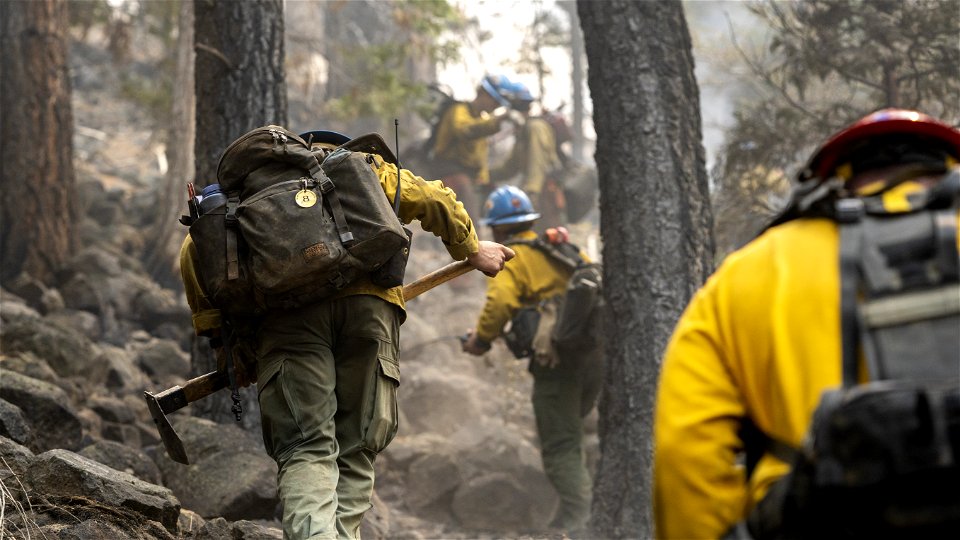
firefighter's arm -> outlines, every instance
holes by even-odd
[[[220,312],[210,301],[203,290],[199,280],[199,273],[197,267],[198,256],[196,248],[190,236],[187,234],[181,247],[180,256],[180,266],[186,297],[191,310],[194,329],[197,335],[209,337],[216,334],[221,325]]]
[[[476,333],[477,338],[489,343],[502,334],[505,326],[522,305],[521,300],[523,293],[523,282],[518,271],[523,261],[515,260],[509,264],[494,278],[488,280],[488,284],[485,303],[477,322]]]
[[[454,138],[460,140],[471,140],[483,138],[496,134],[499,130],[503,116],[497,116],[483,115],[479,117],[475,117],[470,112],[469,105],[463,104],[458,106],[454,106],[451,111],[450,127]]]
[[[399,216],[402,222],[409,223],[414,220],[418,220],[422,228],[440,237],[449,253],[456,260],[462,260],[479,251],[479,242],[472,220],[452,190],[446,187],[439,181],[427,181],[403,168],[401,175],[401,199]],[[392,204],[396,192],[397,172],[396,165],[378,160],[377,173],[385,193]]]
[[[658,390],[655,418],[654,510],[657,534],[661,538],[720,538],[744,516],[747,499],[744,470],[737,463],[737,455],[742,446],[737,431],[744,413],[743,398],[724,359],[728,352],[724,342],[722,315],[714,297],[716,274],[711,282],[695,296],[679,321],[665,353]]]

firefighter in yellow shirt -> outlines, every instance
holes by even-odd
[[[350,284],[332,298],[296,309],[269,311],[253,324],[256,373],[247,373],[248,383],[257,383],[265,448],[278,465],[278,488],[283,507],[284,538],[359,538],[359,528],[364,514],[370,507],[374,484],[374,460],[393,438],[397,430],[396,393],[400,375],[398,357],[399,327],[405,317],[401,287],[385,289],[364,278]],[[441,237],[452,259],[468,260],[475,268],[494,276],[513,255],[512,249],[492,242],[478,241],[472,222],[454,193],[437,181],[427,181],[403,169],[399,177],[401,188],[400,219],[406,224],[416,218],[424,229]],[[188,235],[181,248],[181,272],[197,335],[217,336],[221,327],[221,313],[203,291],[199,277],[197,249]],[[395,196],[398,178],[397,167],[372,153],[370,161],[389,200]],[[314,131],[302,137],[311,141],[314,152],[330,152],[350,138],[330,131]]]
[[[591,479],[586,465],[583,443],[583,419],[593,408],[599,392],[603,369],[599,351],[595,349],[571,352],[554,350],[548,345],[538,347],[529,363],[529,369],[534,379],[532,402],[535,415],[544,471],[559,495],[560,507],[551,525],[573,535],[584,531],[590,514],[591,494]],[[572,271],[529,243],[538,237],[531,229],[538,216],[525,192],[515,187],[504,186],[495,190],[488,198],[484,222],[492,227],[495,241],[511,246],[516,252],[516,257],[495,278],[489,279],[486,300],[475,329],[461,347],[469,354],[480,355],[489,350],[491,341],[502,335],[507,324],[522,307],[536,306],[565,292]]]
[[[501,129],[503,123],[510,120],[510,99],[522,86],[503,75],[486,75],[477,88],[475,98],[469,102],[454,102],[443,113],[436,128],[436,136],[432,150],[435,170],[430,171],[431,175],[438,177],[459,195],[470,216],[479,215],[481,203],[489,192],[490,179],[489,170],[489,148],[487,139]]]
[[[490,176],[493,181],[500,182],[508,180],[515,176],[519,177],[519,187],[533,200],[537,202],[536,207],[541,215],[535,228],[541,233],[548,228],[566,225],[566,202],[563,190],[557,180],[557,176],[563,166],[556,135],[552,126],[544,117],[531,115],[531,106],[534,100],[533,95],[524,87],[511,97],[511,107],[521,115],[522,121],[518,123],[515,132],[515,142],[508,157],[502,162],[491,169]]]
[[[777,444],[799,449],[824,390],[841,383],[841,288],[838,226],[834,219],[797,216],[805,198],[756,239],[728,257],[687,306],[666,349],[658,391],[655,425],[654,508],[658,538],[719,538],[741,529],[746,517],[791,466],[770,446],[761,449],[759,460],[748,477],[742,460],[746,442],[742,429],[749,424]],[[856,197],[876,196],[888,213],[910,210],[916,195],[940,180],[960,156],[960,131],[918,112],[887,109],[870,115],[833,136],[814,155],[801,177],[804,193],[815,193],[817,188],[835,185]]]

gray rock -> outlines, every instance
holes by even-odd
[[[101,434],[103,438],[111,441],[115,441],[134,448],[138,448],[142,447],[141,432],[137,425],[103,421],[101,429]]]
[[[161,484],[162,480],[160,472],[155,463],[142,451],[117,442],[106,440],[100,440],[83,448],[79,453],[81,455],[117,470],[133,475],[140,479],[153,484]]]
[[[135,357],[137,365],[150,376],[157,378],[168,376],[173,376],[184,379],[189,378],[191,368],[189,356],[181,349],[178,343],[167,339],[152,339],[138,350]]]
[[[5,372],[0,379],[0,397],[26,411],[30,411],[27,419],[34,436],[30,446],[35,452],[55,448],[78,449],[82,435],[82,429],[80,421],[70,405],[66,393],[61,389],[49,383],[35,379],[13,372]]]
[[[6,437],[0,437],[0,471],[6,471],[18,475],[23,475],[31,465],[35,458],[34,453],[28,448]],[[12,487],[12,484],[5,482],[6,487]],[[5,478],[8,474],[0,474],[0,476]]]
[[[31,435],[31,431],[22,410],[17,406],[8,402],[4,399],[0,399],[0,436],[8,438],[20,444],[28,444]]]
[[[84,497],[106,505],[135,512],[150,520],[160,522],[168,531],[175,532],[181,505],[169,489],[143,481],[127,473],[121,472],[66,450],[55,449],[36,456],[36,460],[26,475],[27,483],[31,489],[50,498]]]
[[[184,326],[190,324],[189,311],[179,304],[171,291],[155,285],[141,289],[133,302],[133,308],[139,322],[148,330],[152,330],[166,323],[172,323]]]
[[[103,316],[105,302],[103,296],[91,278],[86,275],[81,273],[73,276],[65,283],[61,287],[66,307],[74,310],[90,312],[99,316]]]
[[[220,540],[224,539],[241,540],[280,540],[284,537],[279,529],[265,527],[251,521],[244,520],[229,522],[219,517],[206,522],[191,536],[182,536],[194,540]]]
[[[44,291],[40,299],[40,311],[46,315],[54,313],[64,309],[65,305],[64,299],[59,291],[51,288]]]
[[[151,385],[147,376],[136,366],[131,353],[121,348],[107,345],[101,345],[102,352],[98,357],[95,365],[91,370],[90,376],[93,380],[100,381],[108,389],[117,394],[140,394]]]
[[[41,281],[26,273],[22,273],[15,278],[11,280],[6,284],[9,291],[21,298],[29,306],[41,312],[42,308],[41,298],[48,289]]]
[[[545,506],[540,501],[533,499],[523,483],[524,478],[518,478],[504,472],[494,472],[472,478],[459,487],[453,497],[452,510],[460,524],[468,528],[507,532],[522,529],[542,529],[548,522],[552,515],[555,505]]]
[[[0,345],[7,354],[30,352],[45,360],[59,376],[86,375],[91,367],[98,352],[89,339],[74,330],[43,319],[18,318],[5,325],[0,332]]]
[[[463,426],[465,419],[479,418],[495,412],[493,403],[485,404],[479,399],[480,390],[476,379],[435,367],[424,367],[414,374],[404,378],[399,390],[398,402],[409,422],[404,427],[406,433],[431,432],[448,436],[453,434]]]
[[[5,299],[0,302],[0,318],[3,322],[8,323],[19,318],[40,318],[41,316],[39,312],[23,303],[12,302]]]
[[[65,309],[46,315],[47,320],[52,321],[62,326],[75,330],[89,339],[93,341],[99,340],[102,334],[101,322],[99,318],[91,312],[72,309]]]
[[[260,437],[231,424],[217,424],[211,421],[175,413],[170,417],[172,425],[182,440],[191,464],[185,465],[174,462],[161,449],[157,462],[167,486],[178,496],[185,506],[205,517],[221,516],[227,519],[272,518],[277,503],[276,486],[276,464],[265,454]]]
[[[97,395],[87,399],[87,406],[97,413],[104,421],[126,423],[132,423],[137,416],[125,401],[115,397],[109,396]]]
[[[61,387],[61,378],[52,370],[47,362],[30,352],[22,352],[9,356],[0,356],[0,370],[8,370],[56,385]]]
[[[449,512],[450,496],[462,482],[461,473],[458,460],[448,453],[435,453],[421,456],[410,465],[407,476],[406,489],[403,498],[408,508],[419,514],[431,516],[444,516]]]
[[[185,539],[194,538],[196,533],[205,525],[206,521],[198,514],[188,509],[182,508],[178,520],[178,529],[179,537]]]

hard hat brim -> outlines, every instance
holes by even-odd
[[[496,225],[502,225],[519,223],[536,220],[542,216],[538,213],[527,213],[525,214],[521,214],[501,217],[499,218],[480,218],[480,224],[489,226]]]

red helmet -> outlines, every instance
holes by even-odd
[[[938,120],[919,112],[907,110],[890,108],[877,111],[868,115],[834,135],[818,149],[800,175],[800,181],[815,178],[825,180],[834,172],[835,168],[843,164],[843,159],[866,139],[879,136],[894,135],[919,136],[941,142],[945,150],[955,158],[960,159],[960,131]]]

